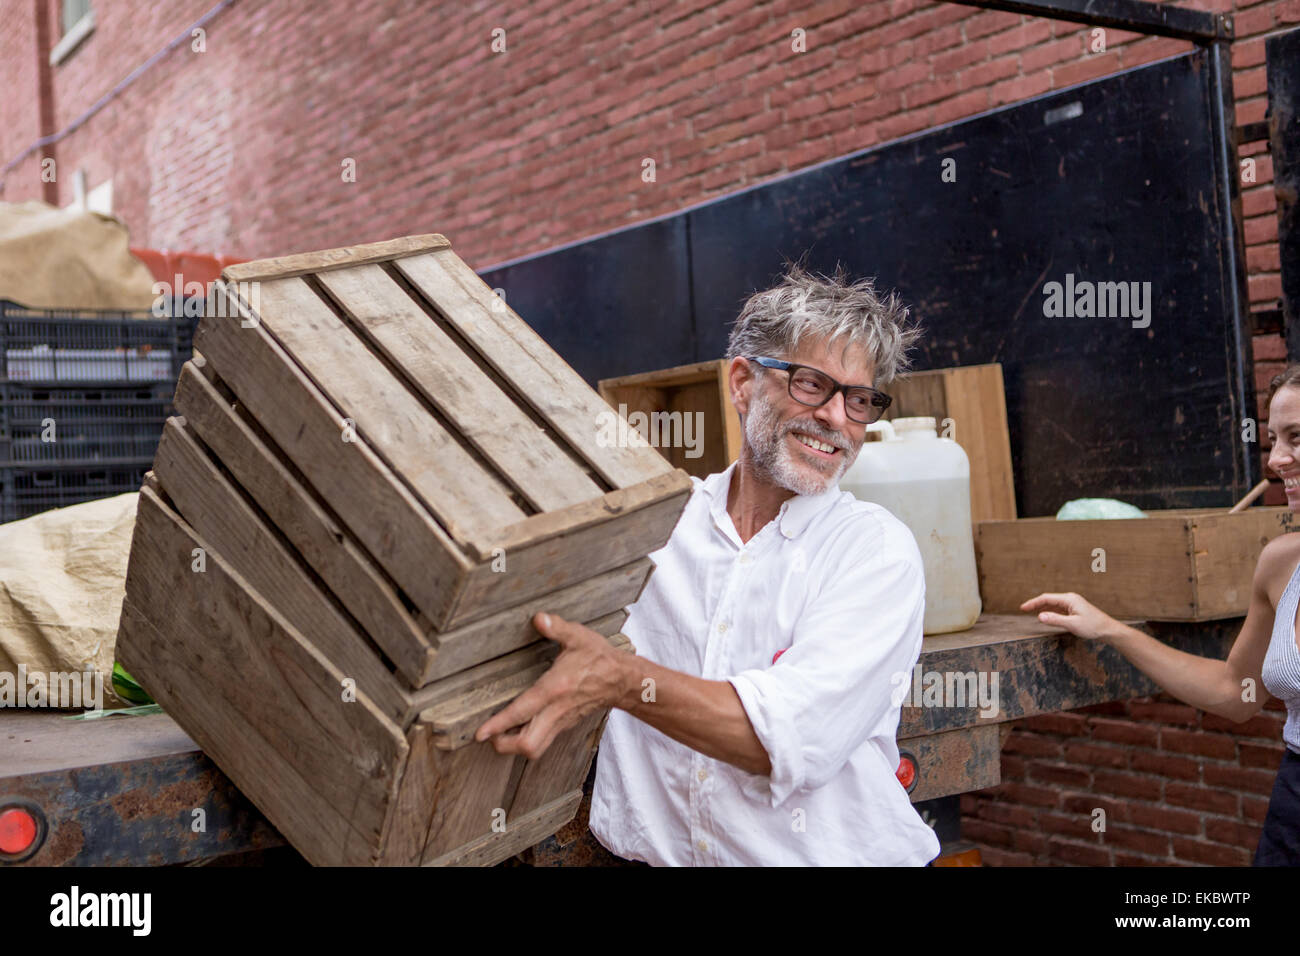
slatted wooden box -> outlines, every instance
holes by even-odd
[[[1052,517],[980,522],[975,547],[985,613],[1020,613],[1019,604],[1043,592],[1076,592],[1111,615],[1119,618],[1165,621],[1203,621],[1244,615],[1249,607],[1254,569],[1265,543],[1279,535],[1296,529],[1293,512],[1281,507],[1253,507],[1236,514],[1203,509],[1151,511],[1146,518],[1059,521]]]
[[[557,650],[531,627],[532,613],[545,609],[585,623],[627,649],[618,629],[653,567],[645,555],[665,544],[690,492],[690,480],[643,443],[618,448],[603,440],[606,408],[596,394],[454,254],[442,236],[426,236],[229,267],[215,288],[175,394],[178,417],[168,421],[140,501],[118,643],[118,657],[304,856],[318,864],[494,863],[544,838],[572,818],[605,716],[598,712],[560,737],[536,762],[503,755],[471,739],[476,726],[542,675]]]

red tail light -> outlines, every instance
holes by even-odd
[[[19,862],[32,856],[39,848],[44,839],[46,827],[44,816],[36,805],[25,799],[0,798],[0,862]]]

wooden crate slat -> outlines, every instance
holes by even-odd
[[[583,795],[581,789],[572,791],[561,798],[522,817],[509,820],[505,831],[489,833],[439,857],[426,862],[424,866],[493,866],[533,846],[571,822],[575,817]]]
[[[601,710],[588,715],[573,727],[558,735],[551,745],[541,757],[526,764],[510,809],[511,817],[526,814],[561,797],[572,788],[573,781],[585,780],[608,716],[608,711]]]
[[[415,497],[363,440],[345,444],[338,440],[344,427],[343,418],[260,325],[242,329],[240,318],[221,319],[208,316],[199,324],[195,345],[259,423],[412,601],[435,622],[444,619],[455,598],[456,581],[473,566]],[[236,310],[220,285],[214,287],[218,316]]]
[[[506,809],[508,792],[515,777],[516,766],[523,758],[512,755],[497,754],[490,742],[484,741],[450,751],[434,748],[431,753],[432,778],[435,782],[428,793],[429,825],[421,862],[427,863],[452,851],[479,837],[491,834],[493,822],[500,817],[493,812]]]
[[[218,392],[215,386],[188,361],[182,368],[173,404],[205,443],[366,630],[369,635],[413,686],[419,686],[434,657],[432,644],[407,611],[391,581],[364,552],[348,530],[340,526],[257,433]]]
[[[359,634],[315,585],[294,558],[201,449],[184,427],[183,418],[168,419],[155,456],[154,471],[166,494],[189,526],[221,555],[228,565],[254,586],[257,596],[268,605],[273,601],[277,611],[302,634],[306,635],[348,676],[356,682],[356,688],[395,721],[402,722],[410,706],[410,696]]]
[[[480,465],[383,364],[301,277],[268,281],[261,284],[262,323],[333,405],[356,424],[356,433],[398,473],[458,543],[484,539],[486,533],[525,517],[495,474]],[[340,432],[339,454],[348,450]]]
[[[317,863],[364,863],[374,857],[407,748],[402,732],[363,696],[344,703],[341,691],[344,674],[260,599],[207,541],[197,536],[148,487],[141,491],[128,573],[127,599],[134,611],[125,616],[118,643],[119,656],[167,710],[310,861]],[[192,571],[195,548],[207,551],[206,570]]]
[[[672,467],[634,432],[625,448],[602,439],[609,410],[579,375],[469,269],[458,257],[435,252],[395,261],[395,265],[457,331],[476,348],[482,357],[498,372],[509,377],[537,412],[570,442],[575,451],[616,489],[635,485],[650,476],[670,471]]]
[[[248,282],[326,272],[365,263],[385,261],[451,247],[449,241],[441,234],[425,234],[378,242],[297,254],[230,265],[223,269],[222,278],[234,282]]]
[[[489,564],[478,565],[468,575],[460,601],[449,616],[448,628],[484,618],[483,607],[514,606],[572,585],[585,578],[621,566],[663,547],[680,517],[691,486],[688,477],[676,470],[631,488],[607,493],[602,499],[558,512],[536,515],[507,532],[498,544],[505,552],[509,574],[493,573]],[[607,520],[617,514],[619,522]]]
[[[455,342],[435,322],[379,265],[365,265],[321,275],[320,282],[344,311],[366,332],[374,346],[402,368],[421,393],[454,421],[460,431],[537,511],[551,511],[600,496],[603,492],[577,463],[523,412],[476,364],[467,360]]]
[[[631,563],[580,581],[568,587],[540,596],[526,604],[510,607],[489,617],[439,635],[437,647],[429,667],[419,683],[423,684],[461,671],[485,659],[493,658],[535,641],[538,636],[531,623],[534,613],[543,609],[569,620],[587,621],[598,616],[610,613],[634,603],[654,566],[649,560],[642,558]],[[508,563],[506,574],[512,571]]]

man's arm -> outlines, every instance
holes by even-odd
[[[532,760],[540,756],[559,733],[573,726],[595,710],[607,707],[620,707],[685,746],[754,774],[770,774],[770,758],[755,732],[738,695],[730,682],[709,680],[678,672],[611,647],[603,636],[583,626],[554,615],[537,614],[533,624],[542,635],[560,643],[562,650],[553,665],[536,683],[478,729],[474,739],[481,741],[491,737],[497,753],[519,753]]]

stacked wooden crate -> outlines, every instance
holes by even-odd
[[[169,420],[140,500],[118,644],[119,659],[306,858],[317,864],[494,863],[542,839],[571,819],[606,715],[598,712],[563,735],[535,762],[472,741],[473,730],[546,671],[557,650],[531,627],[532,614],[543,609],[586,624],[626,649],[619,627],[652,570],[646,555],[665,544],[690,492],[690,480],[637,438],[621,448],[602,440],[606,408],[597,395],[452,252],[445,238],[434,235],[231,266],[215,287],[174,398],[179,417]]]

